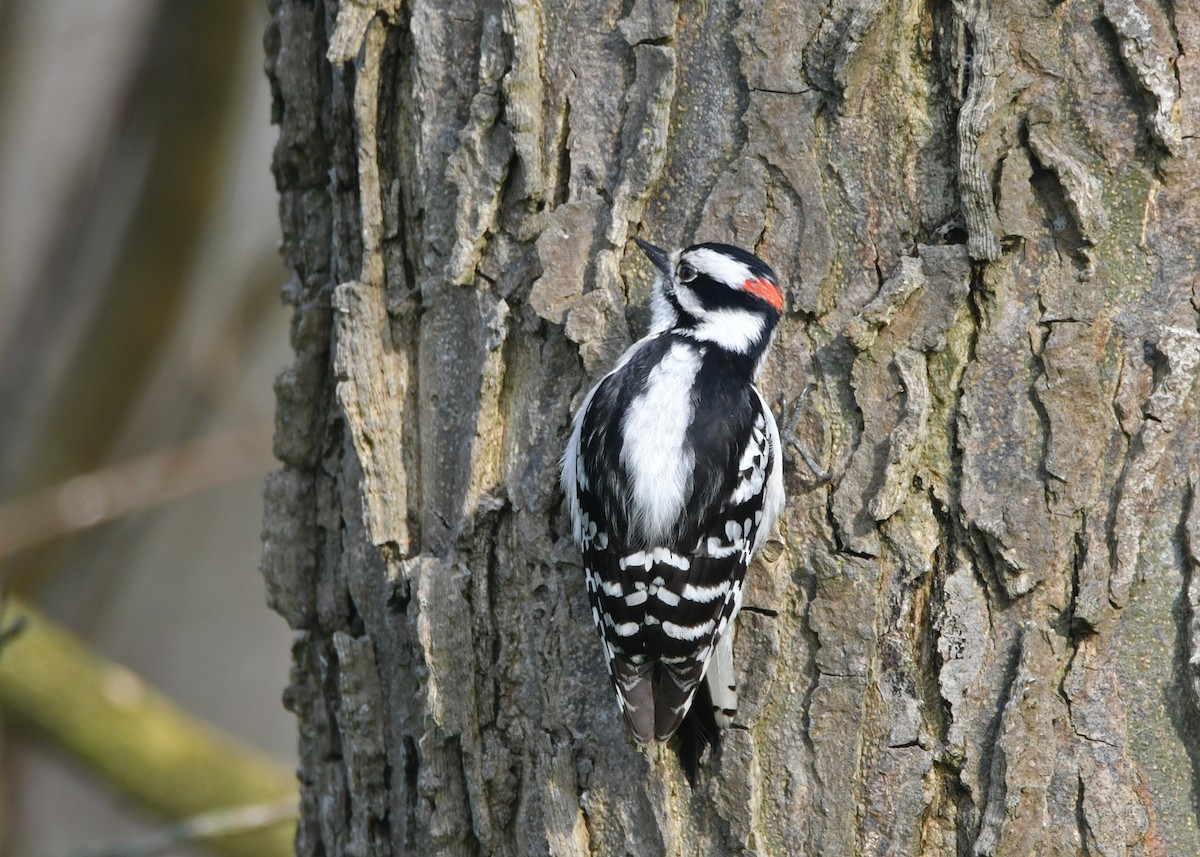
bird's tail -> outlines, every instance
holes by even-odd
[[[711,748],[710,756],[715,759],[720,753],[720,729],[714,716],[714,711],[708,682],[701,682],[697,689],[691,706],[677,729],[674,747],[679,763],[690,785],[694,788],[697,782],[700,762],[707,750]]]

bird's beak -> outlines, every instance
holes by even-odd
[[[653,263],[663,274],[669,281],[672,275],[672,266],[670,254],[663,250],[639,238],[634,238],[634,241]]]

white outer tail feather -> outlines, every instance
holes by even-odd
[[[724,730],[730,726],[737,711],[738,699],[733,664],[733,646],[734,628],[730,627],[726,633],[718,640],[707,670],[705,678],[712,698],[716,723]]]

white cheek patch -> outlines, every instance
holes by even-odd
[[[719,309],[696,313],[697,317],[704,320],[688,333],[696,340],[713,343],[729,351],[742,354],[749,353],[754,346],[760,342],[764,332],[765,318],[760,314],[738,309]]]

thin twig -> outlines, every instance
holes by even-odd
[[[268,471],[272,464],[271,431],[266,425],[219,433],[103,468],[0,505],[0,559],[52,539],[62,537],[204,489]]]
[[[298,819],[298,801],[294,796],[274,802],[229,808],[206,813],[160,828],[133,842],[80,848],[68,852],[67,857],[152,857],[191,842],[254,832]]]
[[[27,616],[20,614],[9,620],[8,614],[11,604],[9,584],[5,581],[0,587],[0,652],[25,629],[27,622]]]

